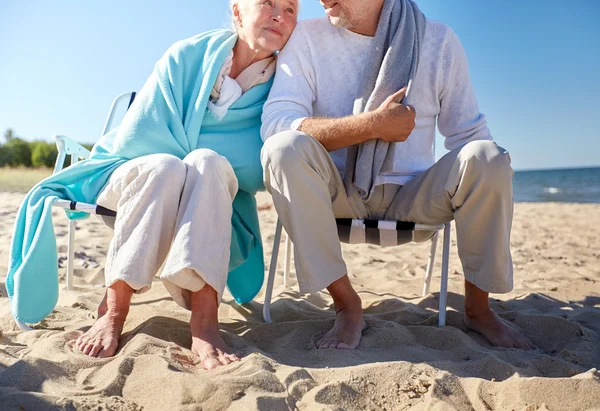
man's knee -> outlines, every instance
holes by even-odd
[[[465,167],[466,172],[474,173],[481,177],[487,182],[492,184],[497,183],[504,184],[508,182],[512,179],[513,173],[511,166],[511,159],[509,153],[504,149],[491,141],[473,141],[464,146],[460,154],[461,160]]]
[[[310,151],[314,149],[315,144],[319,144],[315,139],[308,134],[296,131],[285,131],[272,136],[266,140],[261,151],[261,161],[266,170],[267,165],[286,168],[295,164],[309,156]]]

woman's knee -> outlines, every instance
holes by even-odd
[[[235,174],[232,165],[225,157],[210,149],[196,149],[188,154],[183,161],[186,164],[193,167],[198,170],[204,172],[209,172],[218,173],[228,178],[235,178]]]
[[[143,169],[142,174],[146,176],[149,183],[152,184],[164,186],[166,190],[170,190],[181,191],[186,178],[186,168],[184,163],[178,158],[172,155],[160,153],[146,156],[140,159]]]
[[[186,172],[185,165],[180,159],[170,154],[153,154],[148,157],[148,164],[150,167],[150,172],[152,175],[154,180],[166,181],[175,187],[182,186],[185,181],[185,176]]]

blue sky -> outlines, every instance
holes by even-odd
[[[97,141],[110,102],[118,93],[139,89],[151,71],[154,63],[172,42],[209,29],[228,26],[227,0],[182,0],[169,2],[156,0],[102,1],[33,0],[27,1],[5,0],[0,3],[0,133],[10,127],[27,140],[48,139],[54,134],[64,134],[83,142]],[[557,1],[553,0],[417,0],[418,4],[428,17],[449,24],[461,38],[469,59],[471,75],[481,111],[486,114],[495,140],[510,151],[515,169],[527,169],[600,165],[600,55],[600,0]],[[324,13],[317,0],[303,0],[301,19],[319,17]],[[442,144],[438,144],[438,157],[444,153]]]

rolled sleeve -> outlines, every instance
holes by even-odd
[[[313,103],[316,99],[314,70],[302,28],[298,26],[285,47],[278,55],[277,68],[273,85],[268,98],[263,108],[261,132],[261,137],[264,142],[273,135],[283,131],[292,130],[297,130],[303,120],[311,116],[313,111]]]

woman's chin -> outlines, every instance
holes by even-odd
[[[262,51],[266,54],[272,54],[279,50],[284,46],[285,42],[283,41],[276,41],[269,39],[262,39],[262,41],[259,41],[259,45],[261,50]]]

